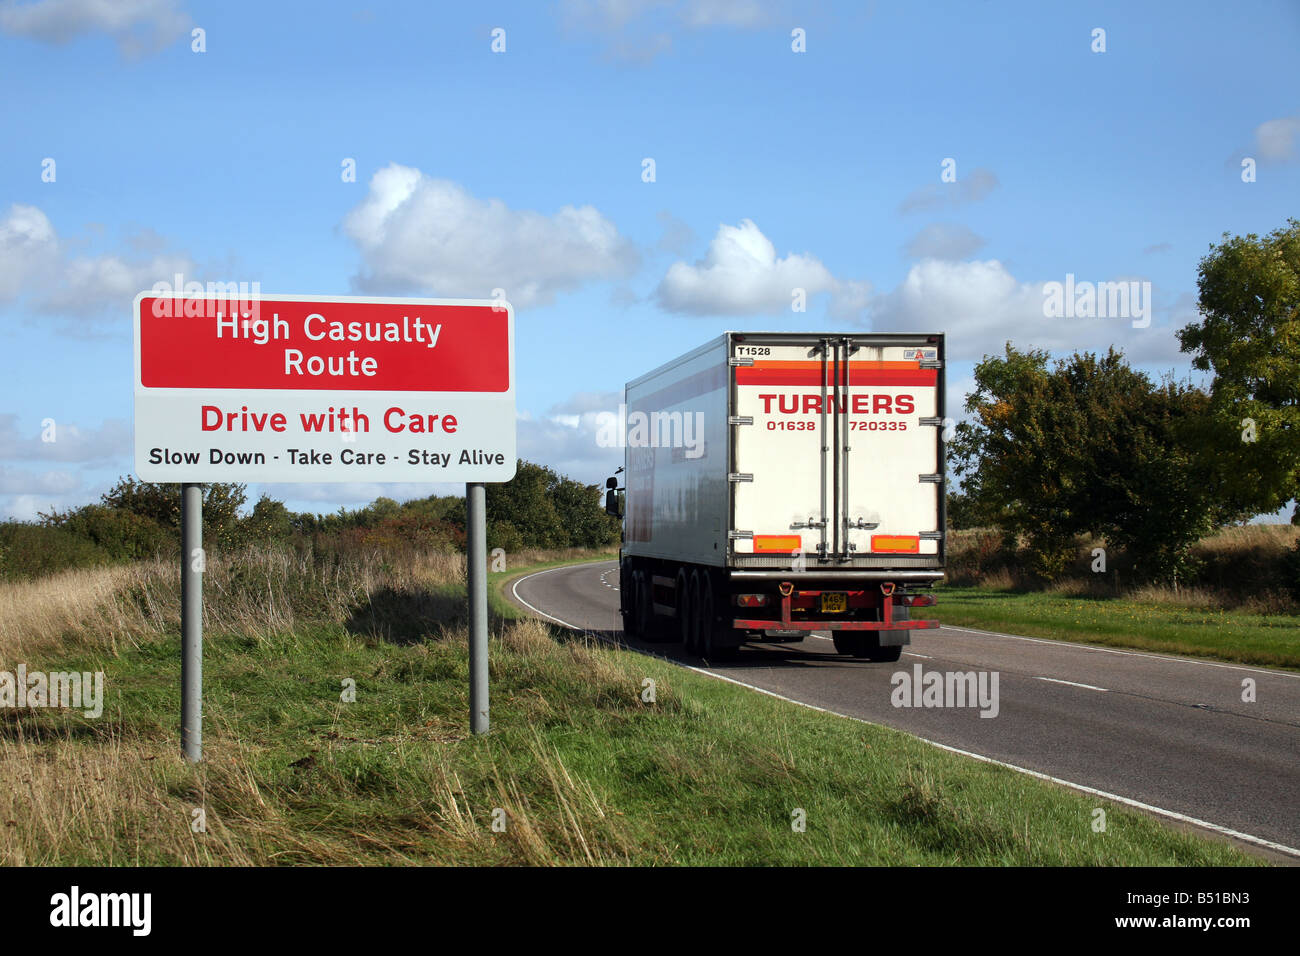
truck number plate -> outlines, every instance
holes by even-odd
[[[847,594],[838,592],[834,593],[823,593],[821,596],[821,611],[825,613],[839,613],[847,610]]]

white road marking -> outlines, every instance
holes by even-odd
[[[1206,829],[1255,845],[1300,858],[1300,849],[1295,848],[1180,813],[1005,762],[977,753],[956,748],[913,734],[908,734],[916,739],[946,751],[971,758],[1092,795],[1181,822]],[[634,649],[698,673],[733,684],[803,707],[865,724],[907,733],[903,731],[786,696],[706,669],[683,663],[651,652]],[[543,570],[519,577],[511,585],[512,594],[521,604],[545,618],[573,630],[584,631],[589,629],[566,622],[535,607],[518,595],[518,585],[526,580],[552,571],[570,569],[573,565]],[[1050,645],[1069,644],[1076,647],[1087,647],[1065,642],[1020,638]],[[1177,661],[1183,660],[1178,658],[1162,658],[1158,655],[1133,654]],[[996,634],[1003,637],[1018,638],[1014,635]]]
[[[904,652],[904,656],[914,657],[918,658],[927,659],[934,659],[928,655],[918,654],[910,652]]]
[[[1108,689],[1092,685],[1059,679],[1038,676],[1034,678],[1039,680],[1061,684],[1103,692],[1108,692]]]

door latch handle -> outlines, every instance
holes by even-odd
[[[818,529],[823,528],[827,525],[825,519],[819,520],[815,520],[810,516],[807,522],[794,522],[789,525],[792,530],[809,529]]]

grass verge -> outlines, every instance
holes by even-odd
[[[1231,865],[1258,862],[1232,847],[1165,827],[1145,815],[1108,805],[1105,832],[1091,829],[1097,801],[1007,770],[940,751],[908,735],[800,708],[640,655],[589,643],[532,619],[497,622],[492,650],[493,733],[478,739],[467,734],[467,647],[453,597],[464,563],[455,556],[368,554],[319,566],[308,556],[252,554],[210,560],[205,658],[205,762],[189,767],[178,756],[179,660],[174,569],[158,565],[58,581],[0,602],[0,656],[36,670],[105,670],[108,700],[100,720],[55,710],[0,710],[0,862],[7,865],[266,864],[710,864]],[[355,702],[343,701],[348,680],[355,681]]]
[[[1175,603],[1125,597],[1102,598],[1036,591],[945,585],[936,589],[938,602],[933,615],[943,623],[1028,636],[1182,655],[1242,664],[1300,669],[1300,616],[1250,613],[1195,602]]]

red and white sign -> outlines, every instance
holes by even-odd
[[[144,292],[135,299],[135,460],[138,477],[153,482],[418,481],[493,482],[510,480],[516,470],[516,444],[513,309],[503,301],[161,293]]]

